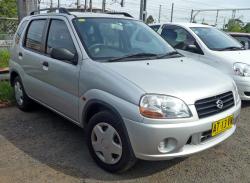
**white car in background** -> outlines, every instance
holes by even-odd
[[[240,95],[242,100],[250,100],[250,50],[246,50],[240,43],[230,36],[214,27],[206,25],[190,23],[164,23],[162,24],[158,24],[150,25],[150,27],[160,34],[164,39],[182,54],[188,57],[190,57],[196,60],[214,67],[227,74],[231,76],[235,81],[238,87]]]

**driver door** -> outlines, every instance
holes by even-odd
[[[56,59],[51,57],[51,49],[62,48],[66,49],[72,53],[79,55],[79,52],[77,52],[77,45],[72,33],[66,20],[57,18],[59,19],[50,19],[46,38],[47,38],[45,46],[45,52],[41,69],[42,75],[41,80],[44,84],[43,92],[41,95],[41,101],[58,112],[78,122],[78,103],[79,101],[78,92],[80,64],[74,64],[70,61]]]

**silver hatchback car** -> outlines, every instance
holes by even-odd
[[[241,102],[234,81],[225,75],[213,68],[184,57],[167,44],[161,37],[145,24],[130,17],[126,14],[120,15],[69,12],[65,9],[60,8],[58,12],[32,15],[24,18],[20,24],[15,37],[10,64],[10,81],[15,90],[15,96],[17,105],[21,110],[26,111],[32,108],[33,101],[38,102],[85,129],[86,138],[90,153],[99,166],[110,172],[119,172],[127,170],[134,165],[137,159],[150,160],[165,160],[190,155],[204,150],[214,146],[225,140],[234,133],[241,108]]]

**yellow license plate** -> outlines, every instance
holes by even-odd
[[[232,128],[233,124],[233,115],[232,115],[228,117],[213,123],[212,126],[212,136],[215,136],[231,128]]]

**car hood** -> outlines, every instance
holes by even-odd
[[[213,68],[204,64],[196,62],[191,59],[182,57],[183,58],[161,59],[157,60],[141,61],[132,61],[124,62],[106,63],[105,65],[114,72],[116,72],[142,89],[147,93],[162,94],[174,96],[183,100],[188,104],[193,104],[197,100],[202,99],[224,93],[225,92],[232,91],[232,80],[227,76]]]
[[[226,60],[231,62],[232,63],[238,62],[245,63],[250,65],[250,50],[242,50],[238,51],[215,51],[215,54],[223,59],[227,59]]]

